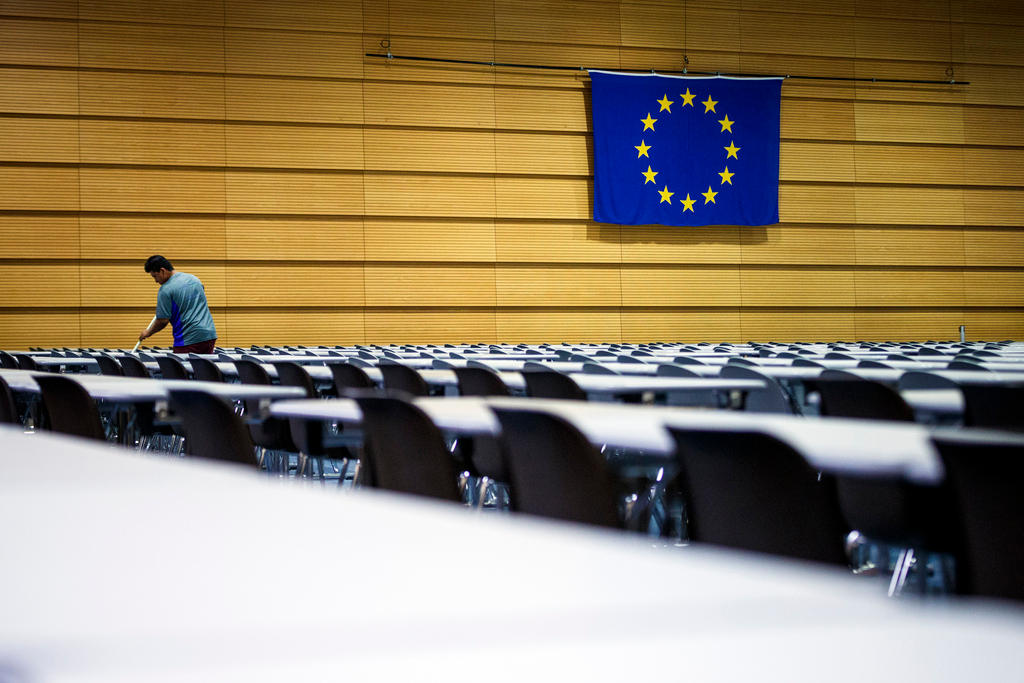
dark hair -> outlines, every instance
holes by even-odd
[[[145,272],[150,273],[158,271],[162,269],[166,269],[170,271],[174,269],[170,261],[161,255],[153,255],[146,260],[144,268],[145,268]]]

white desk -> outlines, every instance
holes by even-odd
[[[343,494],[296,487],[228,466],[201,461],[132,457],[110,448],[45,434],[27,436],[0,429],[0,530],[9,562],[0,563],[0,653],[6,670],[35,683],[173,681],[396,681],[448,680],[458,670],[485,671],[500,681],[528,681],[543,671],[545,678],[617,682],[635,677],[639,661],[664,664],[668,652],[684,676],[698,680],[785,680],[800,683],[863,680],[864,668],[850,653],[863,653],[871,667],[903,680],[1004,680],[1020,671],[1024,620],[1021,610],[974,602],[925,605],[884,599],[875,585],[830,569],[706,548],[656,549],[630,535],[533,520],[474,514],[460,507],[372,491]]]

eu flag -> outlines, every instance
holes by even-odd
[[[594,221],[627,225],[657,224],[675,226],[732,225],[764,225],[778,223],[778,197],[781,78],[676,77],[591,71],[594,151]]]

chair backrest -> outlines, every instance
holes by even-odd
[[[194,379],[202,381],[224,382],[224,377],[222,372],[213,361],[198,357],[190,357],[189,360],[192,366]]]
[[[380,362],[379,368],[383,377],[384,386],[389,392],[397,390],[413,396],[429,396],[429,387],[421,375],[413,369],[399,363],[388,363]]]
[[[217,396],[198,390],[170,390],[171,408],[180,417],[185,435],[185,448],[187,453],[193,456],[248,465],[255,467],[257,462],[249,432],[241,418],[235,414],[231,405]]]
[[[97,406],[86,390],[77,382],[70,378],[55,374],[51,376],[38,376],[34,378],[41,388],[42,400],[48,419],[48,428],[52,431],[105,441],[105,433]]]
[[[792,447],[770,436],[758,433],[685,430],[669,429],[676,442],[680,466],[679,485],[687,506],[689,536],[694,541],[835,564],[846,564],[844,539],[848,531],[840,513],[833,479],[824,475],[819,481],[818,474]]]
[[[609,527],[621,527],[615,484],[604,457],[575,427],[561,418],[544,412],[495,408],[495,412],[501,424],[503,445],[509,479],[512,508],[518,511],[550,518]]]
[[[526,386],[526,392],[528,396],[539,398],[569,399],[578,400],[587,400],[587,395],[576,383],[571,377],[556,371],[548,370],[527,370],[522,373]]]
[[[25,370],[39,370],[41,369],[30,354],[13,354],[18,364],[18,368]]]
[[[656,372],[657,377],[658,376],[691,377],[699,377],[698,373],[674,363],[663,363],[658,365]]]
[[[363,414],[364,449],[366,464],[370,471],[369,479],[377,488],[453,501],[461,501],[458,485],[458,473],[455,460],[446,447],[443,435],[425,413],[411,403],[392,397],[359,395],[356,399]]]
[[[951,491],[962,544],[956,569],[957,592],[1024,600],[1024,583],[1021,579],[1021,568],[1024,564],[1024,498],[1020,493],[1020,483],[1024,478],[1024,439],[1012,435],[1005,439],[990,434],[988,439],[937,435],[933,439],[944,465],[946,482]]]
[[[0,367],[11,369],[19,369],[20,366],[17,358],[8,352],[0,350]]]
[[[316,398],[317,394],[314,382],[308,372],[300,365],[294,362],[283,361],[273,363],[278,373],[279,384],[286,386],[295,386],[303,388],[308,398]]]
[[[13,393],[5,380],[0,376],[0,423],[17,424],[20,422]]]
[[[467,396],[510,396],[510,391],[508,387],[494,371],[480,367],[456,367],[454,371],[458,381],[460,395]]]
[[[911,422],[915,421],[914,412],[897,391],[885,384],[859,378],[842,378],[825,376],[831,371],[824,371],[822,375],[810,382],[819,393],[821,398],[821,414],[831,416]]]
[[[788,396],[777,381],[754,368],[740,365],[727,365],[721,369],[719,376],[723,378],[750,379],[757,379],[765,382],[765,388],[748,392],[744,407],[746,412],[791,414],[795,412]]]
[[[295,451],[297,448],[292,440],[290,430],[290,424],[288,420],[270,417],[262,420],[254,420],[259,414],[260,409],[258,400],[244,400],[251,439],[256,445],[273,450]],[[259,363],[247,360],[235,360],[234,364],[238,372],[239,381],[243,384],[271,385],[273,382],[269,374]]]
[[[149,370],[141,360],[132,356],[124,356],[119,359],[125,376],[147,378],[152,378]]]
[[[181,361],[176,358],[164,355],[159,355],[156,359],[160,369],[162,378],[167,379],[185,380],[189,378],[187,370]]]
[[[323,432],[323,427],[320,421],[297,418],[289,419],[290,437],[296,450],[309,455],[317,455],[324,453]],[[308,398],[316,398],[317,394],[313,380],[307,371],[298,363],[283,361],[274,363],[278,376],[279,384],[286,386],[297,386],[304,390]]]
[[[363,368],[351,363],[330,363],[329,365],[334,381],[336,392],[340,397],[347,389],[375,389],[376,385]]]
[[[108,354],[99,354],[94,357],[99,367],[101,374],[105,375],[120,376],[124,376],[124,371],[121,365],[116,358]]]
[[[1011,385],[995,384],[965,384],[959,386],[964,396],[964,426],[988,427],[1016,431],[1024,431],[1024,384]]]

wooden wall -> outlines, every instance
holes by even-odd
[[[1024,338],[1024,11],[1016,0],[832,0],[597,0],[0,0],[0,348],[40,345],[131,345],[152,314],[157,288],[141,269],[144,258],[158,252],[204,280],[223,344],[622,340],[950,339],[964,323],[971,339]],[[789,80],[783,85],[780,224],[768,227],[625,227],[592,223],[588,80],[585,73],[393,61],[363,56],[388,36],[395,55],[646,70],[679,68],[685,52],[691,69],[852,77],[943,79],[949,66],[968,86]]]

